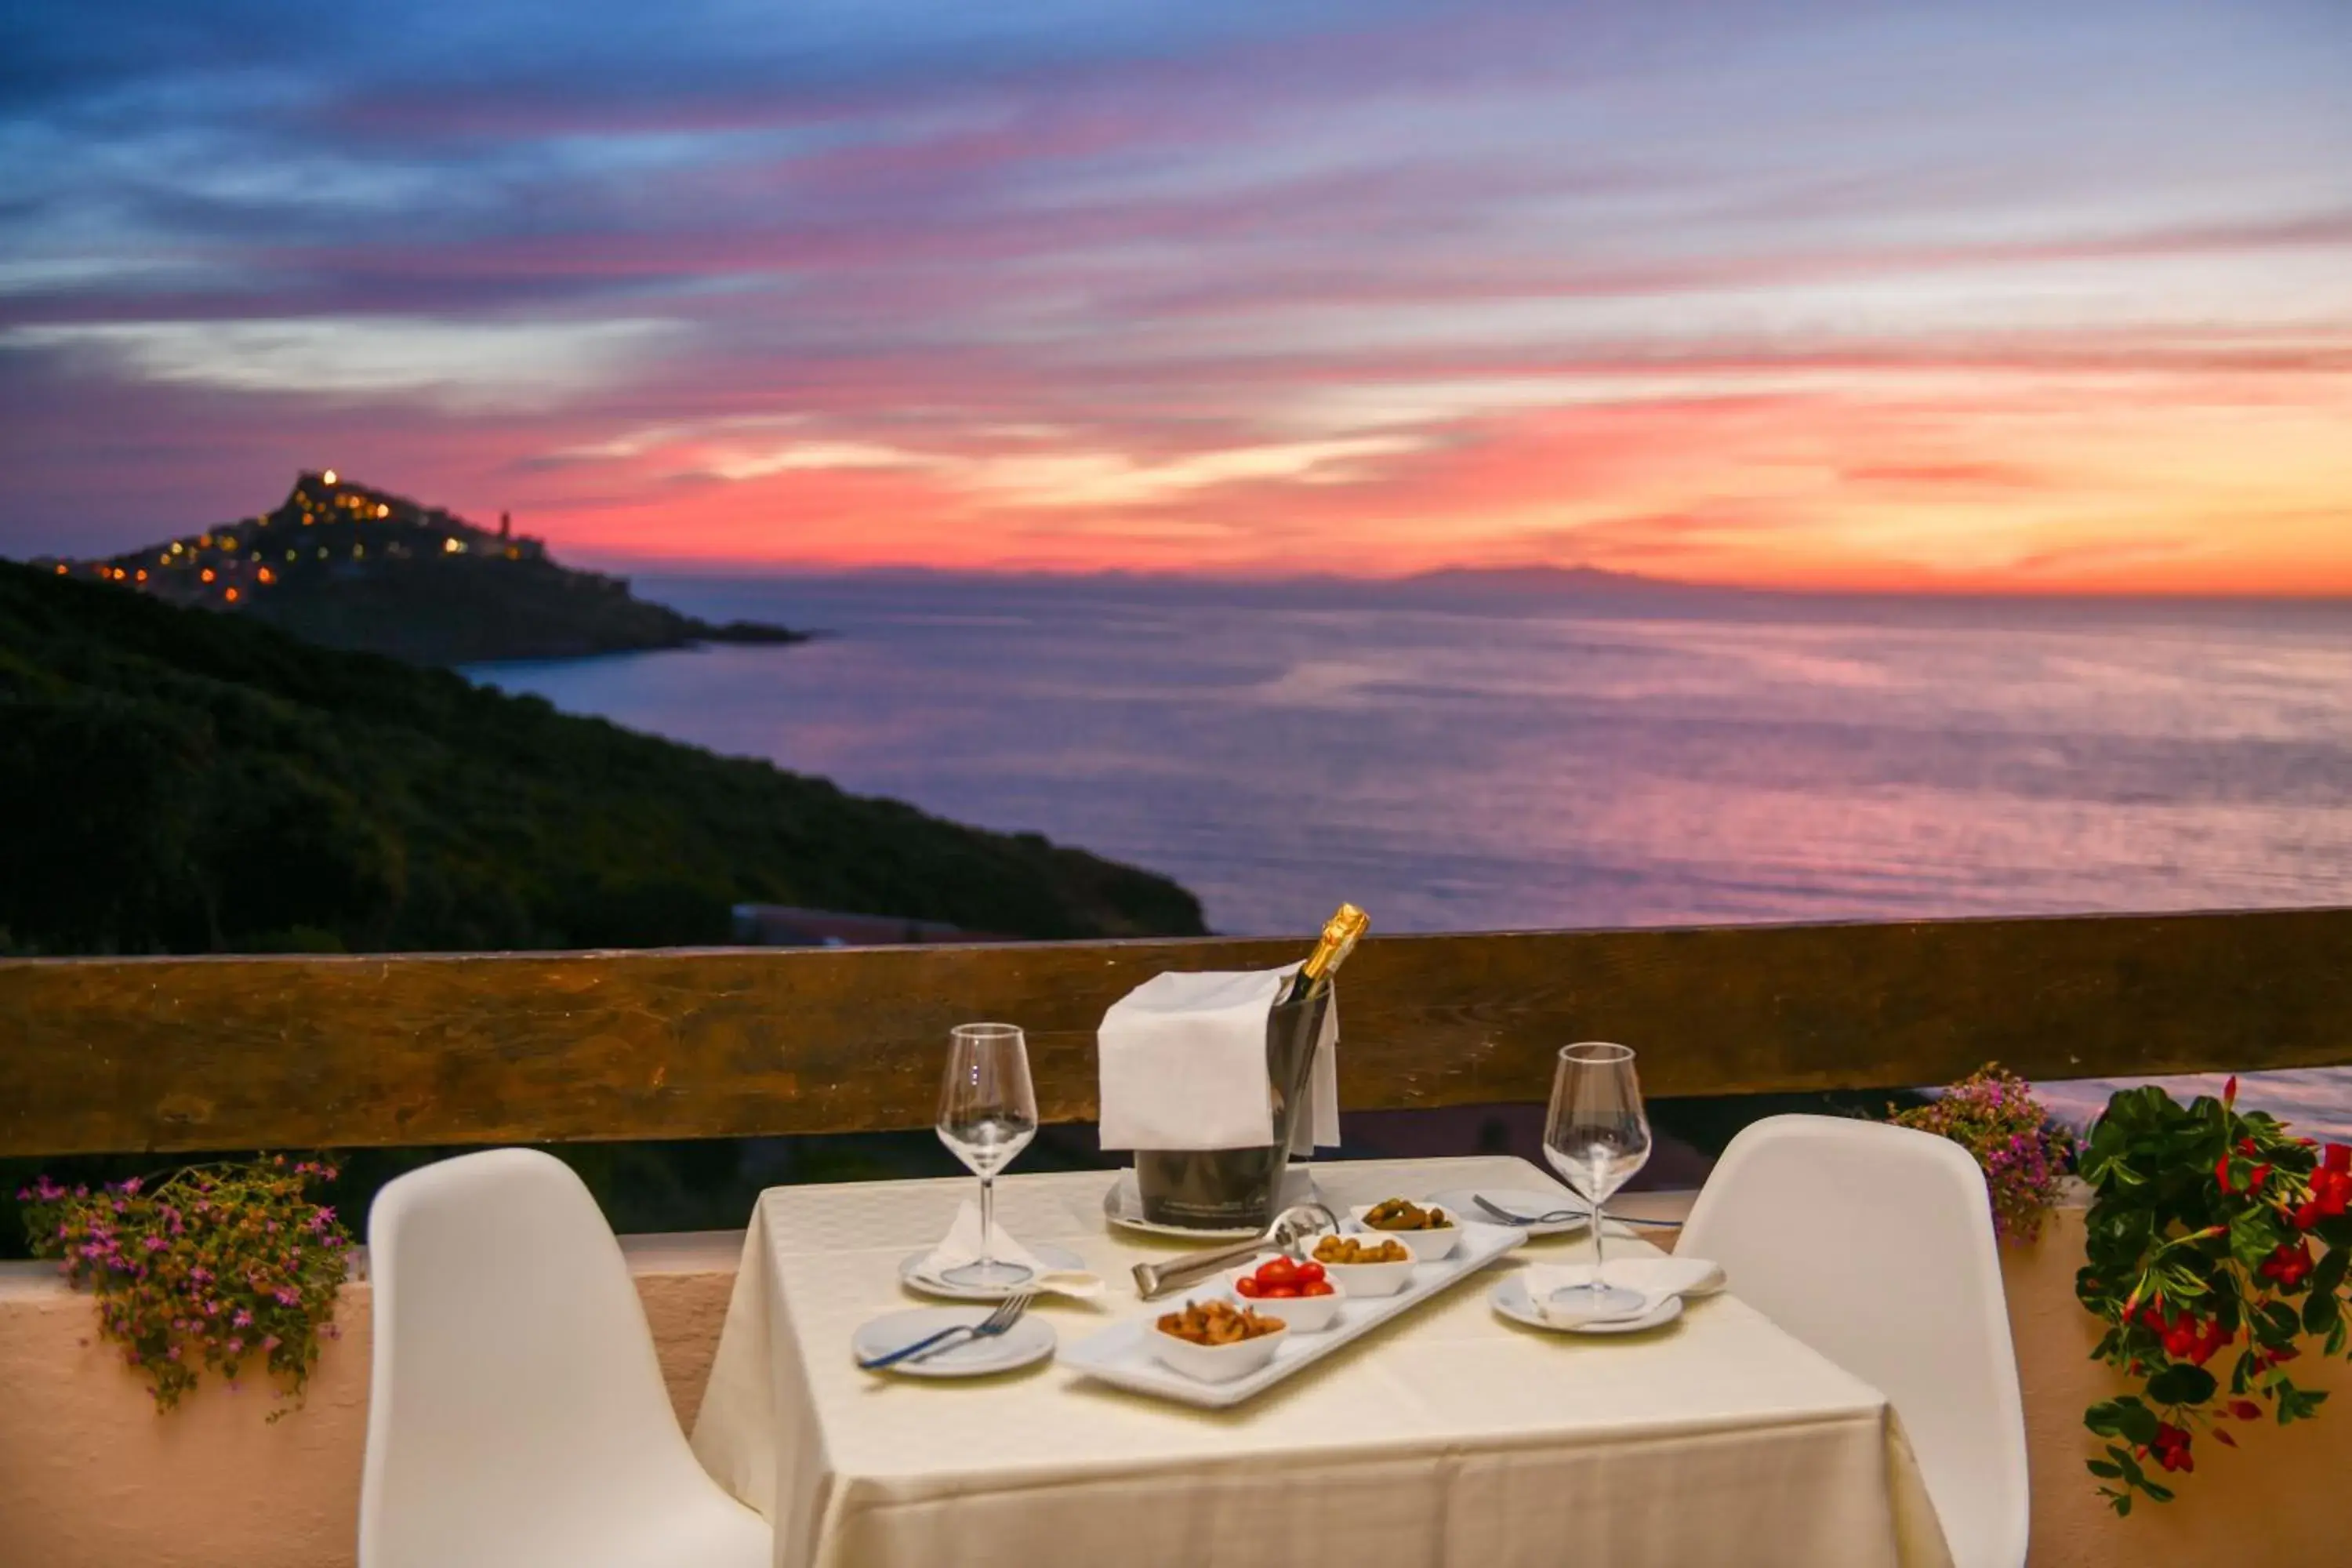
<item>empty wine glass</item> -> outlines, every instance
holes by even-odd
[[[943,1271],[941,1278],[953,1284],[991,1289],[1013,1287],[1029,1279],[1033,1271],[1024,1265],[997,1261],[992,1179],[1035,1135],[1038,1117],[1022,1029],[1011,1025],[988,1023],[957,1026],[951,1032],[950,1050],[941,1087],[936,1125],[940,1138],[981,1180],[982,1241],[977,1261]]]
[[[1586,1042],[1567,1046],[1559,1053],[1544,1139],[1546,1159],[1589,1205],[1596,1262],[1591,1282],[1554,1291],[1550,1302],[1566,1315],[1587,1319],[1619,1317],[1639,1310],[1645,1299],[1641,1293],[1607,1285],[1602,1277],[1605,1201],[1646,1163],[1652,1142],[1632,1049],[1615,1043]]]

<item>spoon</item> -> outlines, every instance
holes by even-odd
[[[1302,1204],[1278,1213],[1263,1235],[1202,1252],[1186,1255],[1160,1264],[1138,1263],[1132,1270],[1139,1295],[1146,1300],[1193,1283],[1270,1247],[1297,1258],[1302,1242],[1311,1237],[1338,1232],[1337,1216],[1321,1204]]]

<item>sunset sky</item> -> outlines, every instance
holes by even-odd
[[[109,552],[275,504],[299,468],[321,468],[486,519],[505,509],[575,560],[1388,574],[1446,564],[1580,563],[1690,579],[1845,587],[2352,593],[2352,5],[2335,0],[1538,4],[857,0],[113,4],[36,0],[0,19],[0,554]]]

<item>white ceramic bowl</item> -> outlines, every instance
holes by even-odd
[[[1415,1264],[1409,1257],[1406,1260],[1366,1264],[1324,1263],[1328,1278],[1334,1282],[1340,1295],[1362,1299],[1391,1296],[1405,1289],[1410,1282]]]
[[[1450,1256],[1459,1245],[1462,1232],[1458,1223],[1426,1230],[1382,1230],[1366,1224],[1365,1216],[1374,1205],[1360,1205],[1349,1209],[1350,1233],[1360,1236],[1394,1238],[1406,1247],[1416,1262],[1437,1262]],[[1448,1210],[1449,1221],[1457,1218]]]
[[[1146,1332],[1155,1358],[1175,1371],[1205,1383],[1224,1384],[1250,1375],[1268,1363],[1286,1336],[1288,1329],[1223,1345],[1199,1345],[1160,1330],[1156,1316]],[[1219,1297],[1236,1308],[1259,1307],[1260,1303]],[[1275,1316],[1262,1311],[1260,1316]]]
[[[1346,1296],[1346,1288],[1335,1278],[1330,1278],[1328,1266],[1324,1267],[1333,1291],[1328,1295],[1291,1298],[1244,1297],[1237,1289],[1240,1280],[1254,1274],[1257,1267],[1275,1255],[1269,1253],[1237,1270],[1228,1279],[1235,1299],[1264,1316],[1278,1318],[1301,1333],[1318,1333],[1328,1329],[1336,1321]]]

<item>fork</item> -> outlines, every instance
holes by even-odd
[[[1520,1215],[1503,1209],[1482,1195],[1473,1194],[1475,1204],[1488,1215],[1509,1225],[1519,1226],[1562,1224],[1591,1218],[1589,1211],[1575,1209],[1561,1209],[1539,1215]],[[1661,1228],[1681,1228],[1681,1222],[1619,1216],[1611,1216],[1612,1223]]]
[[[954,1343],[999,1336],[1011,1330],[1035,1300],[1035,1291],[1024,1291],[1006,1298],[987,1318],[978,1324],[952,1326],[880,1356],[857,1362],[860,1370],[879,1371],[909,1361],[923,1359],[945,1350]]]

